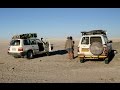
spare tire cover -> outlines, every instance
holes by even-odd
[[[101,55],[103,51],[103,45],[99,42],[93,42],[90,46],[90,52],[94,55]]]

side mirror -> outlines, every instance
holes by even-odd
[[[41,38],[41,42],[43,39],[44,38]]]
[[[109,40],[108,43],[112,43],[112,40]]]

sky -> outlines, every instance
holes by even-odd
[[[17,34],[30,33],[37,33],[38,37],[53,38],[65,38],[68,36],[73,36],[73,38],[79,38],[81,35],[81,31],[88,31],[98,29],[106,30],[109,38],[120,38],[120,8],[0,8],[0,39],[10,39],[13,35]]]

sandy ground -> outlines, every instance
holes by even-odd
[[[0,83],[120,83],[120,54],[119,56],[120,48],[120,42],[113,42],[113,49],[117,50],[118,52],[118,54],[116,54],[109,64],[105,64],[104,61],[87,61],[84,63],[82,63],[78,62],[78,58],[76,57],[76,58],[72,60],[68,60],[67,58],[67,54],[60,52],[60,50],[63,50],[65,41],[60,40],[52,41],[53,45],[54,43],[54,54],[53,52],[51,56],[44,56],[46,55],[41,56],[41,55],[31,60],[29,60],[25,58],[17,58],[17,59],[7,54],[8,42],[6,41],[0,43]],[[77,55],[77,49],[78,41],[75,41],[75,56],[78,56]]]

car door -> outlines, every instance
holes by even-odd
[[[36,41],[36,39],[30,39],[32,51],[33,49],[36,54],[39,53],[39,49],[38,45]]]
[[[89,48],[90,46],[89,41],[89,37],[83,37],[81,40],[80,45],[81,43],[80,48],[80,52],[86,55],[89,55],[90,53]]]
[[[25,52],[26,52],[31,49],[31,44],[29,39],[24,39],[22,43],[24,43],[22,45],[24,46],[22,46]]]
[[[37,44],[39,49],[39,52],[44,51],[44,43],[38,39],[36,39]]]

